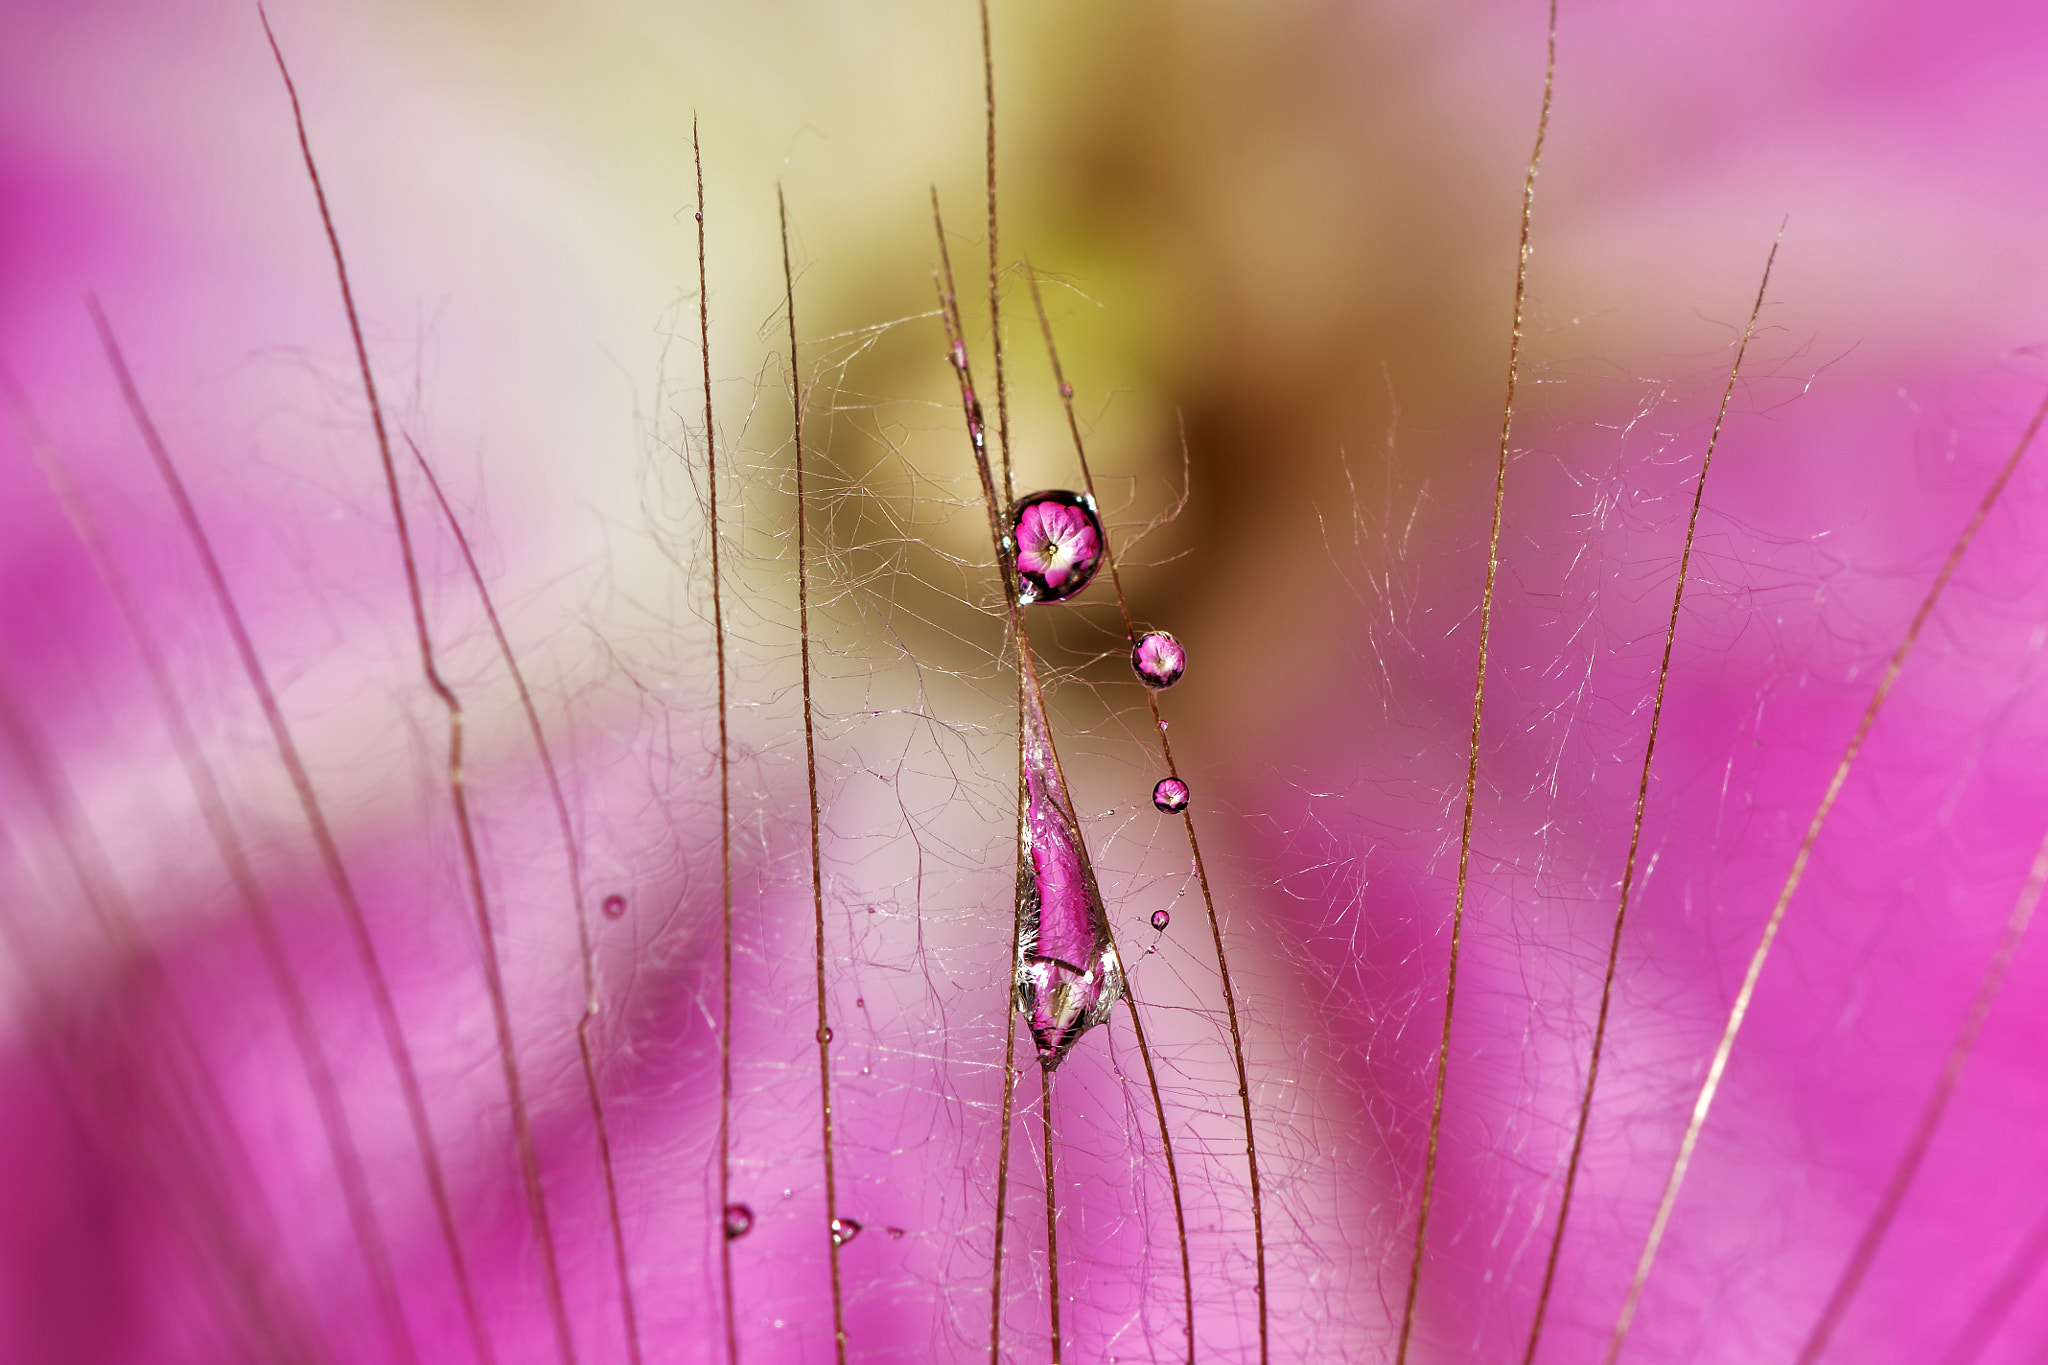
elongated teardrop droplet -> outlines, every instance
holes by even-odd
[[[1184,648],[1172,634],[1154,630],[1140,637],[1133,648],[1131,659],[1133,668],[1140,681],[1150,688],[1161,689],[1169,688],[1179,681],[1185,671],[1186,659]]]
[[[1043,1068],[1053,1070],[1085,1031],[1106,1019],[1122,993],[1123,982],[1099,889],[1063,778],[1039,697],[1028,685],[1020,718],[1022,738],[1019,803],[1020,854],[1018,876],[1019,974],[1015,984],[1015,1007],[1025,1014]]]
[[[1154,912],[1150,919],[1151,924],[1154,929],[1162,932],[1168,928],[1171,921],[1170,911],[1162,909]]]
[[[1190,790],[1186,783],[1176,778],[1161,779],[1155,786],[1152,796],[1153,803],[1158,810],[1169,814],[1179,814],[1189,806]]]
[[[1011,525],[1020,602],[1027,604],[1058,601],[1079,594],[1092,580],[1101,564],[1105,540],[1100,520],[1088,498],[1066,490],[1048,490],[1027,495],[1016,502]]]

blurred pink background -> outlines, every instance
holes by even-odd
[[[824,508],[817,510],[841,1206],[866,1228],[843,1254],[851,1359],[971,1359],[983,1354],[1007,915],[1008,682],[941,338],[926,186],[937,185],[965,292],[982,262],[979,38],[971,5],[879,0],[855,9],[797,5],[275,5],[393,421],[422,443],[475,538],[571,792],[606,1008],[599,1029],[639,1324],[649,1360],[723,1358],[711,1161],[716,1116],[717,818],[689,122],[700,119],[705,159],[719,447],[731,471],[742,999],[735,1023],[737,1186],[758,1216],[734,1248],[746,1359],[829,1359],[773,191],[789,194]],[[1713,1039],[1822,789],[1919,598],[2048,384],[2048,35],[2036,6],[1569,4],[1561,7],[1555,104],[1539,182],[1439,1189],[1413,1360],[1519,1359],[1557,1201],[1618,887],[1673,576],[1697,464],[1772,237],[1786,224],[1760,327],[1719,443],[1675,654],[1598,1101],[1543,1359],[1583,1359],[1604,1347]],[[1544,74],[1540,5],[995,3],[1006,252],[1055,278],[1049,297],[1136,611],[1188,645],[1188,680],[1164,698],[1235,954],[1266,1167],[1275,1360],[1390,1359],[1407,1275],[1446,955],[1521,189]],[[0,350],[100,517],[167,653],[284,927],[374,1194],[411,1335],[426,1360],[470,1358],[440,1236],[368,994],[298,808],[83,307],[104,306],[180,460],[334,822],[389,967],[499,1360],[555,1359],[445,789],[442,716],[420,683],[385,493],[292,120],[253,6],[6,3],[0,8]],[[0,688],[24,721],[0,762],[0,1358],[33,1362],[394,1359],[272,978],[260,963],[129,637],[12,422],[0,424]],[[1790,910],[1631,1334],[1626,1360],[1785,1361],[1796,1356],[1896,1163],[2048,824],[2037,696],[2048,474],[2036,451],[1990,517],[1872,734]],[[1203,1359],[1255,1360],[1248,1215],[1220,995],[1177,828],[1144,801],[1157,773],[1099,592],[1043,634],[1075,786],[1133,957],[1154,940],[1138,926],[1170,905],[1175,927],[1133,970],[1157,1022],[1189,1209]],[[472,714],[469,774],[582,1358],[626,1358],[574,1028],[583,995],[567,876],[531,745],[452,539],[409,470],[435,635]],[[1832,1359],[2031,1361],[2048,1338],[2048,1296],[2024,1255],[2048,1197],[2035,1153],[2048,1104],[2048,960],[2027,942],[1929,1156],[1832,1350]],[[1060,1071],[1063,1283],[1072,1359],[1173,1360],[1181,1348],[1177,1259],[1149,1104],[1121,1020]],[[1077,483],[1027,294],[1013,273],[1004,296],[1020,489]],[[1018,1137],[1006,1351],[1043,1359],[1043,1206]],[[94,909],[117,892],[141,953],[123,950]]]

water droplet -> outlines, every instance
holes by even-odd
[[[835,1246],[843,1246],[852,1241],[862,1230],[863,1225],[856,1221],[850,1219],[834,1218],[830,1226],[832,1239]]]
[[[1151,631],[1141,636],[1134,645],[1131,655],[1132,666],[1139,680],[1152,689],[1164,689],[1173,686],[1184,674],[1186,662],[1185,649],[1172,634],[1161,631]]]
[[[856,1007],[860,1009],[865,1009],[866,1007],[864,997],[857,997],[856,1002]]]
[[[819,1029],[816,1034],[817,1040],[821,1043],[828,1044],[832,1042],[834,1037],[833,1030],[828,1026]]]
[[[781,1197],[786,1200],[793,1198],[793,1190],[786,1188],[781,1193]]]
[[[1100,519],[1086,497],[1066,490],[1046,490],[1018,499],[1012,515],[1013,559],[1018,572],[1020,601],[1027,604],[1062,600],[1080,593],[1093,579],[1102,562],[1104,537]]]
[[[1176,778],[1160,779],[1153,790],[1153,803],[1158,810],[1170,814],[1180,813],[1189,806],[1190,790],[1186,783]]]
[[[884,1229],[891,1240],[900,1240],[905,1234],[905,1229],[898,1227],[889,1227]]]
[[[753,1212],[749,1206],[743,1203],[736,1203],[725,1206],[723,1217],[723,1226],[727,1240],[736,1240],[751,1231],[755,1221]]]
[[[1025,1015],[1043,1070],[1052,1071],[1085,1031],[1104,1022],[1122,993],[1122,976],[1098,884],[1089,861],[1083,835],[1061,773],[1038,691],[1028,688],[1020,713],[1022,789],[1019,805],[1019,845],[1030,853],[1018,876],[1016,911],[1019,939],[1037,949],[1021,959],[1014,980],[1015,1008]]]
[[[1059,389],[1063,399],[1072,399],[1074,392],[1071,385],[1065,382],[1060,382]]]
[[[1167,929],[1171,921],[1170,913],[1165,908],[1154,912],[1150,919],[1152,927],[1159,932]]]
[[[693,213],[694,220],[700,223],[703,221],[703,215],[701,211],[697,211]]]
[[[602,913],[608,918],[617,919],[625,914],[627,907],[627,900],[623,895],[614,893],[605,897],[601,904]]]

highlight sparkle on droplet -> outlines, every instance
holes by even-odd
[[[1154,912],[1150,918],[1151,926],[1158,931],[1163,931],[1167,929],[1171,921],[1170,913],[1165,908]]]
[[[1162,631],[1151,631],[1139,637],[1131,652],[1132,668],[1141,682],[1153,689],[1168,689],[1180,680],[1185,671],[1186,657],[1184,648],[1172,634]]]
[[[601,903],[601,911],[607,918],[616,919],[620,918],[625,914],[627,907],[627,900],[623,895],[614,893],[604,897]]]
[[[1186,783],[1177,778],[1169,777],[1160,780],[1153,789],[1152,799],[1156,809],[1169,814],[1177,814],[1187,809],[1190,798],[1190,790]]]
[[[1059,601],[1076,595],[1090,583],[1101,565],[1105,539],[1100,519],[1086,497],[1066,490],[1045,490],[1018,499],[1011,520],[1020,602],[1026,604]]]
[[[753,1212],[749,1206],[743,1203],[735,1203],[726,1206],[723,1213],[723,1229],[727,1240],[735,1240],[747,1234],[752,1229],[755,1220]]]
[[[850,1219],[834,1218],[830,1226],[832,1239],[835,1246],[843,1246],[852,1241],[862,1230],[863,1224]]]

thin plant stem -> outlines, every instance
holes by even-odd
[[[721,528],[709,337],[707,261],[703,164],[697,121],[693,114],[692,141],[696,177],[700,331],[713,617],[717,687],[719,750],[721,886],[721,960],[719,1032],[720,1100],[717,1142],[720,1285],[728,1365],[738,1365],[738,1343],[730,1237],[725,1230],[726,1209],[730,1207],[731,1164],[730,1143],[732,1096],[733,937],[730,758],[725,623],[722,598]]]
[[[1233,984],[1190,806],[1182,814],[1215,947],[1225,1004],[1244,1126],[1253,1221],[1261,1363],[1267,1359],[1267,1281],[1262,1194],[1250,1108],[1248,1078]],[[1188,1358],[1192,1365],[1195,1339],[1191,1271],[1182,1197],[1163,1105],[1134,997],[1127,990],[1126,999],[1156,1108],[1172,1189],[1182,1260]],[[1073,403],[1073,389],[1065,377],[1035,271],[1026,260],[1025,273],[1081,471],[1084,488],[1092,502],[1097,497],[1091,469]],[[1103,536],[1103,562],[1108,570],[1124,628],[1126,646],[1135,648],[1137,634],[1106,527]],[[1157,696],[1150,687],[1141,687],[1169,778],[1180,778],[1167,731],[1160,715]]]
[[[1681,1140],[1605,1355],[1605,1365],[1613,1365],[1619,1358],[1692,1157],[1772,947],[1822,829],[1885,702],[1894,687],[1908,657],[1975,536],[1997,502],[2048,415],[2048,398],[2044,398],[1952,547],[1886,667],[1830,781],[1801,842],[1734,1000],[1722,1035],[1712,1055]]]
[[[640,1365],[642,1352],[616,1179],[610,1130],[598,1077],[592,1032],[601,1010],[600,992],[584,894],[580,847],[558,771],[536,705],[461,522],[419,446],[407,434],[406,441],[451,532],[482,605],[501,656],[514,683],[542,767],[565,850],[585,996],[576,1027],[580,1067],[596,1140],[615,1268],[621,1287],[621,1309],[629,1362]]]
[[[941,267],[933,278],[953,362],[960,385],[963,409],[1006,604],[1006,621],[1013,636],[1023,628],[1012,567],[1003,554],[1002,517],[986,451],[986,428],[982,409],[975,392],[936,188],[930,192]],[[1015,983],[1021,968],[1022,903],[1013,910],[1011,964],[1005,983],[1005,1034],[991,1274],[989,1355],[990,1365],[1000,1363],[1002,1289],[1013,1106],[1016,1080],[1015,1041],[1017,1011],[1014,998]],[[1020,668],[1018,679],[1020,766],[1025,682]]]
[[[992,348],[992,363],[997,401],[997,426],[1001,463],[1002,514],[1006,516],[1015,499],[1013,479],[1000,303],[1000,266],[998,216],[995,78],[989,0],[978,0],[985,95],[985,179],[987,214],[988,291]]]
[[[1448,1069],[1464,912],[1467,898],[1490,633],[1499,565],[1506,481],[1522,342],[1535,187],[1551,111],[1556,61],[1556,0],[1549,0],[1544,87],[1535,142],[1527,168],[1522,201],[1510,350],[1494,487],[1487,567],[1482,600],[1474,690],[1442,1028],[1437,1053],[1423,1176],[1414,1243],[1394,1365],[1405,1365],[1413,1334],[1432,1203]]]
[[[1748,321],[1741,337],[1696,480],[1655,687],[1652,710],[1631,825],[1631,831],[1604,975],[1595,1031],[1557,1215],[1545,1261],[1544,1271],[1522,1364],[1532,1365],[1541,1339],[1582,1158],[1602,1058],[1629,899],[1634,885],[1653,761],[1660,728],[1674,648],[1707,479],[1749,343],[1754,335],[1783,231],[1783,225],[1770,251]]]
[[[556,1247],[543,1184],[487,898],[463,768],[465,716],[461,701],[438,672],[416,561],[387,430],[339,238],[311,149],[302,109],[289,70],[265,14],[261,20],[291,101],[301,150],[331,252],[373,428],[391,506],[425,683],[444,706],[448,719],[447,783],[462,850],[463,865],[482,950],[482,963],[513,1131],[521,1182],[541,1254],[543,1279],[558,1355],[564,1365],[575,1365],[576,1355]]]
[[[115,605],[135,646],[210,835],[230,877],[279,998],[321,1122],[349,1218],[393,1352],[402,1363],[418,1359],[397,1286],[387,1243],[375,1214],[367,1178],[329,1058],[300,979],[287,951],[274,911],[229,814],[227,803],[175,687],[160,643],[98,521],[9,374],[0,371],[0,391],[8,396],[26,441]],[[112,364],[125,383],[127,366],[98,300],[88,298],[88,308]]]
[[[1054,1149],[1054,1132],[1051,1107],[1051,1069],[1041,1066],[1041,1120],[1046,1222],[1048,1238],[1048,1300],[1052,1365],[1061,1365],[1062,1345]]]
[[[803,396],[799,363],[786,203],[779,184],[777,195],[785,283],[789,341],[796,503],[796,553],[803,715],[809,812],[810,872],[814,917],[814,957],[817,1009],[816,1036],[819,1054],[823,1159],[834,1332],[835,1356],[840,1365],[847,1360],[834,1163],[829,1021],[825,969],[825,940],[820,852],[820,810],[817,773],[807,570],[807,509],[803,433]]]
[[[2037,908],[2048,879],[2048,836],[2044,836],[1963,1024],[1926,1099],[1918,1121],[1880,1199],[1836,1285],[1797,1358],[1797,1365],[1812,1365],[1820,1359],[1861,1286],[1923,1162],[1948,1105],[2002,987],[2015,954]]]

